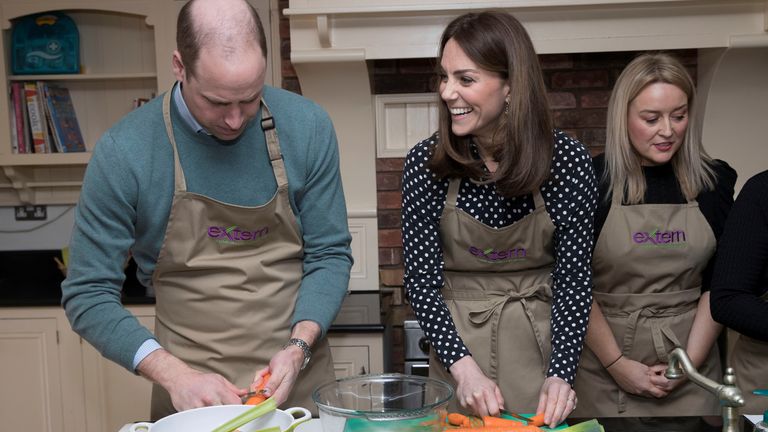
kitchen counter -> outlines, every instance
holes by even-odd
[[[626,424],[621,424],[624,419],[608,418],[598,419],[599,423],[604,426],[606,432],[675,432],[679,431],[704,432],[716,432],[721,430],[721,426],[711,426],[706,422],[720,422],[720,417],[709,417],[705,418],[697,417],[688,417],[670,418],[667,417],[663,418],[630,418],[628,420],[636,424],[644,423],[644,426],[627,428]],[[322,425],[319,419],[312,419],[296,427],[295,432],[323,432]],[[753,432],[752,423],[748,420],[742,417],[744,423],[742,432]],[[569,424],[574,425],[587,419],[568,419]],[[129,432],[130,424],[122,427],[118,432]],[[675,425],[688,425],[691,429],[675,429]],[[659,426],[658,422],[662,420],[666,422],[664,426]]]

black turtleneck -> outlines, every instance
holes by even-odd
[[[711,311],[715,320],[748,336],[768,342],[768,302],[759,300],[768,290],[768,171],[763,171],[746,182],[740,192],[731,212],[718,248],[717,258],[711,291]]]
[[[720,160],[715,160],[713,167],[715,172],[716,182],[714,190],[701,192],[696,199],[699,205],[700,210],[711,227],[717,240],[722,234],[726,219],[733,203],[734,188],[737,176],[737,172],[725,162]],[[670,163],[664,165],[643,167],[647,187],[644,199],[644,204],[684,204],[686,200]],[[605,222],[609,211],[612,197],[608,193],[608,180],[603,178],[604,168],[604,153],[593,158],[593,163],[599,184],[598,189],[599,194],[597,210],[595,214],[595,245]],[[714,262],[714,256],[705,269],[703,276],[703,290],[709,290]]]

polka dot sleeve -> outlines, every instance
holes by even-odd
[[[593,237],[593,217],[596,195],[596,184],[589,154],[579,142],[558,131],[554,135],[555,145],[550,178],[541,188],[546,208],[556,228],[554,242],[556,263],[553,273],[552,342],[553,350],[547,376],[558,376],[572,384],[579,360],[591,302],[591,253]],[[444,264],[439,231],[439,219],[444,207],[449,181],[437,179],[427,166],[431,147],[437,143],[434,135],[410,150],[406,159],[403,175],[402,220],[406,293],[419,322],[442,364],[447,368],[460,358],[471,354],[459,335],[441,294]],[[486,225],[498,228],[510,225],[535,210],[532,195],[505,198],[498,194],[494,184],[479,185],[463,179],[459,190],[458,207]]]

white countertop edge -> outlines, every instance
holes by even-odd
[[[295,428],[294,432],[321,432],[323,431],[321,423],[319,419],[313,419],[301,424]],[[134,423],[130,423],[121,427],[117,432],[129,432],[130,428]]]

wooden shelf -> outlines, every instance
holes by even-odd
[[[82,81],[117,80],[150,79],[157,78],[157,74],[153,72],[141,72],[139,73],[107,73],[85,74],[56,74],[34,75],[9,75],[8,78],[11,81],[35,81],[39,80],[46,81]]]
[[[87,152],[70,153],[22,154],[14,153],[8,111],[13,108],[9,97],[0,98],[0,205],[39,204],[73,204],[77,202],[85,170],[98,140],[106,130],[133,109],[133,101],[142,98],[150,98],[157,94],[160,76],[166,71],[158,71],[157,62],[160,57],[166,65],[168,58],[161,52],[169,52],[173,42],[165,31],[168,19],[175,14],[177,2],[168,0],[0,0],[0,16],[4,17],[0,25],[0,83],[7,86],[11,82],[46,82],[65,87],[69,90]],[[11,74],[11,52],[12,20],[28,14],[61,10],[75,21],[80,36],[79,41],[81,73],[63,74]]]
[[[3,157],[3,166],[38,166],[61,165],[67,166],[74,165],[87,165],[91,156],[91,152],[78,152],[74,153],[18,154],[7,155]]]

